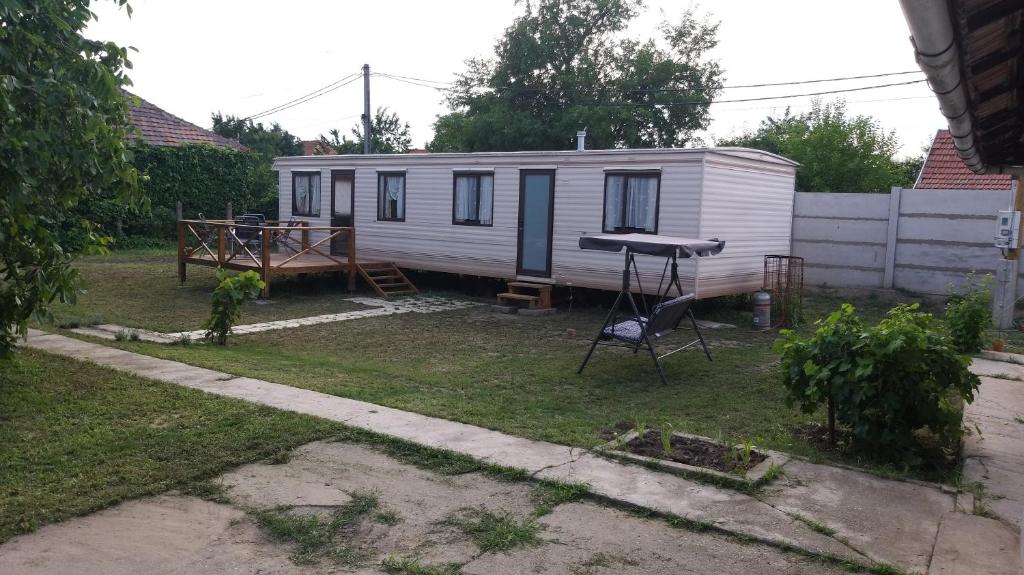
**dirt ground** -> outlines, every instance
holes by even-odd
[[[407,465],[364,445],[318,442],[298,448],[286,463],[245,465],[205,485],[204,498],[174,493],[129,502],[91,515],[52,525],[0,545],[0,573],[20,574],[69,573],[105,575],[145,573],[173,574],[382,573],[444,575],[652,573],[779,574],[842,573],[841,569],[762,545],[741,542],[715,533],[676,528],[659,519],[643,518],[586,500],[544,508],[543,489],[531,483],[501,481],[477,473],[449,476]]]

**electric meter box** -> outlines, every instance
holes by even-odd
[[[994,239],[994,245],[999,248],[1004,249],[1016,249],[1019,245],[1018,231],[1020,227],[1020,211],[1013,211],[1005,210],[998,213],[997,228],[997,234]]]

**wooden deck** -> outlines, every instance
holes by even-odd
[[[185,283],[188,264],[244,271],[249,270],[258,272],[265,283],[262,297],[269,297],[272,278],[276,276],[311,273],[344,272],[347,276],[348,290],[354,290],[358,268],[356,257],[355,230],[350,227],[311,226],[306,222],[293,222],[286,224],[270,221],[261,226],[248,226],[225,220],[178,220],[178,266],[179,280]],[[347,252],[342,255],[331,254],[331,243],[343,241]]]

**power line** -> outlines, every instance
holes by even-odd
[[[874,74],[803,80],[768,83],[732,85],[723,86],[722,89],[738,89],[810,84],[887,77],[921,73],[921,70],[906,70],[908,71],[891,72]],[[455,83],[420,78],[396,74],[375,72],[374,74],[402,81],[407,80],[416,85],[437,89],[442,89],[428,84],[438,84],[451,87]],[[650,91],[692,91],[685,88],[662,88],[660,89],[643,89],[631,90],[643,92]],[[419,82],[427,84],[418,84],[414,82]]]
[[[738,98],[722,100],[690,100],[667,102],[617,102],[595,103],[588,105],[595,106],[647,106],[651,105],[660,106],[691,105],[737,103],[786,99],[816,96],[863,91],[915,84],[925,82],[925,78],[900,82],[831,90],[797,94],[743,98]],[[381,76],[409,84],[427,87],[437,90],[442,90],[436,87],[417,83],[390,75],[377,73]],[[544,90],[525,88],[521,92],[532,92],[538,95],[544,94]],[[635,92],[633,89],[626,92]]]
[[[350,83],[359,77],[361,73],[355,73],[337,80],[302,96],[289,101],[253,114],[242,119],[243,121],[257,119],[296,106],[331,92]]]
[[[875,78],[921,73],[921,70],[908,70],[910,71],[884,73],[867,75],[840,77],[823,79],[819,79],[770,83],[724,86],[723,89],[753,88],[762,87],[768,87],[788,85],[796,85],[828,82],[850,80]]]
[[[385,78],[408,84],[433,89],[438,91],[442,91],[448,88],[426,84],[411,80],[401,77],[383,73],[373,72],[370,76],[376,76]]]
[[[379,75],[396,79],[400,79],[409,80],[428,83],[433,84],[440,84],[448,86],[453,85],[453,82],[437,81],[420,78],[387,73],[374,72],[373,75]]]
[[[644,103],[634,102],[612,103],[609,105],[647,105],[651,104],[660,106],[673,105],[688,105],[734,103],[773,100],[826,95],[861,91],[916,84],[927,81],[924,79],[909,81],[842,89],[798,94],[783,95],[722,100],[706,100],[671,102],[656,102]]]
[[[927,95],[923,96],[916,96],[893,98],[883,98],[863,100],[852,100],[844,101],[845,104],[856,104],[867,103],[890,102],[927,99],[933,99],[934,95]],[[734,108],[718,109],[713,111],[714,114],[725,112],[764,110],[771,110],[781,108],[780,104],[773,106],[764,106],[754,107]],[[713,106],[721,102],[712,102]]]

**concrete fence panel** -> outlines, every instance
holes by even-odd
[[[805,258],[805,282],[812,285],[900,288],[927,294],[944,294],[950,284],[962,284],[968,272],[994,273],[1003,255],[992,245],[997,212],[1007,207],[1011,198],[1011,191],[943,190],[906,190],[895,188],[889,193],[867,194],[821,193],[797,193],[794,206],[792,254]]]

